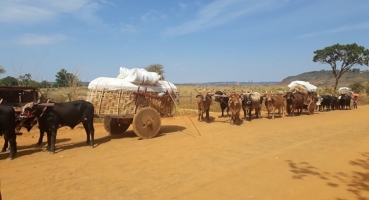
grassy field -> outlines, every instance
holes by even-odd
[[[180,92],[180,101],[177,106],[177,110],[176,115],[196,115],[197,111],[196,97],[197,93],[194,89],[201,90],[214,90],[214,92],[218,90],[222,91],[224,90],[229,93],[230,92],[239,92],[254,91],[262,93],[269,92],[282,92],[290,90],[286,85],[269,85],[265,86],[261,85],[231,86],[189,86],[179,85],[177,87]],[[71,100],[85,99],[88,90],[87,87],[78,87],[76,88],[57,88],[41,89],[41,91],[45,97],[50,99],[55,102],[64,102],[68,100],[68,93]],[[320,95],[329,94],[334,94],[332,87],[328,86],[318,88]],[[361,94],[359,101],[359,105],[369,104],[369,97],[365,94]],[[221,110],[218,102],[213,101],[210,110],[214,112],[220,112]],[[261,109],[265,109],[264,105]]]

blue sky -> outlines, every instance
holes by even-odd
[[[55,74],[63,68],[69,72],[78,74],[82,81],[90,81],[98,77],[116,77],[121,66],[128,68],[142,68],[152,64],[160,64],[164,66],[166,80],[176,83],[187,83],[229,81],[280,81],[286,77],[306,72],[324,69],[329,70],[330,66],[312,62],[314,51],[337,43],[344,44],[356,43],[369,49],[369,0],[192,0],[156,0],[65,0],[61,1],[43,0],[0,0],[0,65],[8,72],[0,77],[11,76],[17,77],[29,72],[35,80],[55,81]],[[360,69],[369,69],[365,66]]]

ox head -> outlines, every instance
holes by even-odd
[[[214,100],[218,102],[222,102],[222,101],[224,97],[222,97],[220,96],[226,95],[225,90],[221,91],[216,91],[215,94],[217,95],[221,95],[219,96],[215,96]]]
[[[252,103],[251,98],[252,93],[250,92],[245,93],[242,97],[243,97],[243,103],[246,105],[250,105]]]
[[[273,102],[274,100],[273,99],[274,93],[273,95],[272,91],[268,92],[267,91],[264,95],[265,102]]]
[[[31,102],[26,104],[22,107],[22,110],[19,116],[21,118],[27,118],[32,117],[34,113],[37,109],[35,109],[35,105],[37,105],[37,103]]]
[[[242,102],[243,98],[241,94],[233,93],[232,93],[227,96],[229,96],[229,100],[228,104],[231,105],[242,105]]]
[[[196,88],[195,90],[198,94],[197,93],[196,98],[201,98],[201,101],[204,101],[202,102],[206,101],[211,100],[211,99],[214,94],[210,93],[214,91],[214,89],[210,91],[208,90],[207,92],[204,87],[203,91],[198,91]]]
[[[294,94],[296,93],[292,92],[284,92],[286,93],[282,96],[288,101],[288,100],[292,100],[295,99],[295,95]]]

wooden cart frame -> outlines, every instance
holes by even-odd
[[[307,110],[309,115],[313,115],[316,108],[316,99],[317,101],[316,96],[317,96],[316,92],[308,92],[307,95],[308,98],[307,99],[304,104],[305,104]]]
[[[161,126],[161,118],[173,116],[175,108],[175,104],[174,99],[177,99],[177,95],[174,91],[170,92],[148,92],[146,87],[144,91],[140,91],[140,86],[135,92],[123,90],[89,90],[86,100],[92,103],[95,109],[94,111],[95,117],[103,118],[103,121],[105,130],[111,134],[117,134],[124,133],[129,128],[130,124],[133,124],[133,129],[136,135],[144,139],[148,139],[156,136],[160,130]]]

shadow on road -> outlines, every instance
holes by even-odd
[[[349,164],[358,167],[358,171],[353,171],[349,173],[339,172],[334,173],[326,172],[322,170],[315,167],[309,163],[305,162],[295,162],[291,160],[286,160],[292,174],[292,178],[298,180],[303,180],[308,177],[317,177],[326,182],[327,186],[335,188],[342,187],[346,187],[346,191],[353,193],[357,198],[357,200],[369,200],[369,196],[364,196],[363,191],[368,195],[369,189],[369,153],[362,153],[361,156],[362,158],[347,162]],[[336,198],[336,200],[344,200],[344,198]]]

